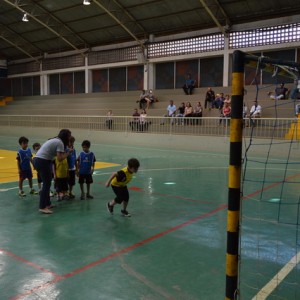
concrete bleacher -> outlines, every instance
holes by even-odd
[[[0,107],[0,115],[68,115],[105,116],[110,108],[115,116],[128,116],[132,115],[133,109],[138,107],[137,101],[140,93],[139,91],[130,91],[128,92],[94,93],[85,94],[34,96],[14,97],[13,101],[11,101]],[[177,108],[181,102],[191,102],[194,107],[199,100],[204,108],[204,101],[207,88],[196,88],[193,95],[185,95],[181,89],[171,90],[156,90],[155,94],[160,101],[155,103],[147,112],[149,116],[161,116],[166,113],[166,108],[169,103],[169,100],[173,100]],[[263,109],[263,117],[275,117],[275,111],[274,107],[275,101],[270,99],[267,95],[267,89],[262,89],[259,94],[258,100]],[[282,100],[277,102],[277,117],[285,118],[294,116],[294,103],[289,100]],[[247,93],[244,98],[249,111],[256,96],[256,86],[246,86]],[[206,109],[203,113],[203,117],[218,117],[220,112],[216,109],[210,110]],[[222,92],[225,94],[231,94],[231,87],[213,87],[216,94]]]

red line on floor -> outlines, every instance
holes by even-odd
[[[58,277],[54,279],[55,280],[45,282],[44,284],[35,288],[33,288],[28,291],[21,294],[19,294],[8,299],[11,300],[17,300],[32,294],[42,289],[44,289],[56,283],[57,282],[61,281],[64,278],[60,277]]]
[[[28,265],[34,268],[43,272],[48,273],[55,277],[59,277],[61,276],[57,274],[42,267],[23,258],[3,249],[0,249],[0,253],[3,253],[15,259],[16,260],[23,262],[23,263]]]
[[[223,209],[228,206],[223,204],[219,206],[215,209],[209,212],[178,225],[167,230],[152,236],[146,239],[136,243],[117,252],[111,254],[92,263],[75,270],[62,276],[62,277],[67,278],[71,277],[83,271],[107,261],[112,258],[128,252],[134,249],[152,241],[165,235],[176,230],[191,224],[199,220],[207,217]]]
[[[256,191],[252,193],[247,195],[248,196],[243,196],[242,199],[246,199],[251,197],[257,194],[270,189],[283,183],[281,180],[280,182],[276,182],[268,186]],[[300,172],[299,174],[292,175],[287,177],[285,180],[286,181],[290,180],[296,177],[299,177],[300,176]]]
[[[47,287],[60,281],[71,277],[95,266],[96,266],[122,254],[126,253],[152,241],[165,235],[176,230],[191,224],[202,219],[210,216],[217,212],[222,210],[228,206],[224,204],[219,206],[215,209],[202,215],[187,221],[171,228],[165,231],[161,232],[146,239],[136,243],[123,249],[84,266],[64,275],[58,277],[51,281],[47,282],[44,284],[32,289],[28,291],[10,298],[10,300],[17,300],[29,295],[40,290],[47,288]]]
[[[182,228],[195,222],[210,216],[217,212],[218,212],[228,207],[227,203],[219,206],[213,210],[195,218],[189,220],[160,233],[159,233],[125,248],[100,259],[89,264],[74,270],[64,275],[60,276],[47,270],[46,271],[52,274],[55,274],[56,278],[55,279],[21,294],[15,296],[9,299],[12,300],[17,300],[22,298],[47,287],[60,281],[74,276],[82,272],[116,257],[135,249],[156,239],[176,230]],[[284,182],[277,182],[273,184],[258,190],[246,196],[243,196],[242,199],[246,199],[251,197],[263,191],[265,191],[283,183]],[[299,174],[289,176],[285,179],[286,181],[296,177],[300,176]],[[40,267],[39,266],[40,270],[46,270]],[[21,258],[17,260],[23,261],[23,259]],[[10,255],[13,257],[15,255]],[[30,265],[32,263],[28,262]]]

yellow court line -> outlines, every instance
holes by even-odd
[[[17,151],[1,150],[0,148],[0,183],[4,183],[15,182],[19,180],[17,164],[16,158],[17,154]],[[107,162],[96,162],[95,165],[95,169],[100,169],[112,167],[116,166],[120,166],[120,164],[111,163]],[[36,171],[33,170],[33,177],[36,178]]]

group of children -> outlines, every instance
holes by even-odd
[[[70,155],[60,162],[56,157],[53,162],[53,173],[54,185],[56,192],[58,202],[67,199],[75,199],[73,191],[77,175],[81,191],[81,200],[88,199],[94,199],[90,192],[90,186],[93,182],[93,175],[96,159],[94,153],[90,151],[91,142],[85,139],[81,144],[82,150],[77,157],[74,147],[75,138],[71,136],[66,152],[70,151]],[[122,216],[130,217],[130,213],[126,210],[129,200],[129,193],[126,185],[131,181],[133,174],[137,172],[140,165],[139,161],[132,157],[128,162],[127,166],[119,171],[112,174],[106,183],[106,187],[111,186],[116,196],[112,201],[107,203],[107,209],[110,214],[113,214],[114,205],[123,203],[123,209],[121,209]],[[35,195],[40,193],[33,188],[33,177],[31,165],[34,166],[32,150],[28,147],[29,139],[23,136],[19,138],[20,149],[17,154],[17,163],[19,175],[19,197],[27,196],[23,190],[23,184],[24,180],[28,179],[31,194]],[[36,154],[42,146],[38,143],[34,143],[32,148]],[[37,178],[39,191],[41,191],[42,185],[42,180],[37,172]],[[86,195],[84,189],[84,184],[86,184]]]
[[[75,182],[76,174],[78,177],[78,181],[80,185],[81,193],[80,200],[89,199],[93,199],[93,197],[90,193],[90,186],[93,181],[92,173],[93,174],[96,159],[94,153],[90,151],[91,142],[85,139],[82,143],[82,150],[77,158],[74,146],[75,138],[71,136],[69,143],[67,150],[66,148],[67,153],[70,149],[74,149],[67,158],[60,162],[57,158],[54,159],[53,164],[53,172],[54,186],[57,196],[58,201],[61,201],[65,199],[74,199],[73,189]],[[32,165],[34,169],[32,150],[28,147],[29,139],[23,136],[19,138],[20,150],[19,148],[17,155],[17,163],[19,175],[19,196],[23,197],[27,196],[23,190],[23,184],[24,180],[28,179],[30,190],[30,194],[39,194],[39,192],[34,189],[32,179],[33,177],[31,165]],[[34,143],[32,148],[35,153],[37,153],[41,146],[39,143]],[[39,191],[41,190],[42,184],[42,180],[37,172],[37,178]],[[87,193],[84,192],[84,182],[86,185]]]

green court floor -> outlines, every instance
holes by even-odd
[[[217,300],[225,298],[226,232],[227,221],[228,161],[227,148],[224,153],[210,152],[183,151],[114,145],[95,144],[92,140],[91,150],[95,153],[97,161],[120,165],[96,169],[92,189],[93,200],[80,200],[79,185],[75,186],[76,199],[57,203],[54,197],[52,203],[57,205],[53,215],[43,215],[38,212],[38,197],[29,195],[22,199],[18,197],[17,182],[0,183],[0,299],[62,299],[70,300],[89,299],[160,300],[164,299],[191,300],[200,299]],[[264,176],[265,170],[256,161],[249,165],[252,174],[244,189],[245,225],[241,246],[245,260],[241,268],[242,279],[240,299],[256,299],[258,293],[296,253],[298,227],[283,222],[278,226],[278,204],[268,200],[279,198],[281,184],[267,183],[263,187],[252,179]],[[141,164],[140,170],[130,184],[130,199],[128,210],[132,215],[131,219],[120,216],[120,207],[116,207],[114,216],[109,215],[105,204],[114,197],[112,190],[105,187],[105,182],[112,172],[121,168],[131,156],[138,158]],[[296,264],[283,283],[276,288],[268,299],[300,299],[299,277],[299,268]],[[1,142],[1,149],[16,151],[18,147],[16,137],[5,138],[5,143]],[[282,165],[268,171],[271,179],[282,174]],[[287,171],[293,180],[298,176],[298,166]],[[266,239],[252,231],[255,226],[263,228]],[[269,190],[265,199],[259,199],[261,189]],[[290,195],[300,192],[293,188],[288,188]],[[262,211],[268,212],[263,218],[257,214]],[[295,210],[295,203],[285,214]],[[10,171],[1,168],[2,174]],[[80,152],[79,141],[75,146]]]

